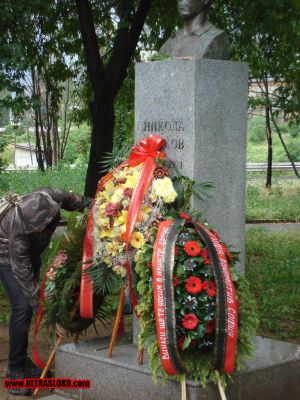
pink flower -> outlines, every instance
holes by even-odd
[[[118,203],[109,203],[106,208],[105,211],[105,216],[110,217],[108,216],[113,216],[113,217],[117,216],[120,208],[120,204]]]

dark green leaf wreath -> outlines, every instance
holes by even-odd
[[[89,319],[81,318],[79,314],[79,299],[83,244],[87,218],[87,214],[79,215],[74,213],[70,216],[66,233],[54,246],[46,262],[49,266],[58,254],[62,253],[66,255],[66,261],[54,269],[55,273],[51,275],[52,271],[48,269],[45,292],[45,311],[42,326],[50,326],[58,323],[62,326],[69,332],[73,334],[87,329],[94,321],[94,319]],[[110,270],[99,265],[93,264],[88,270],[93,278],[95,283],[94,306],[94,314],[96,319],[105,324],[105,320],[111,316],[112,312],[111,308],[105,300],[106,297],[118,283],[115,274]]]

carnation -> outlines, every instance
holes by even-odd
[[[155,201],[157,197],[163,198],[161,199],[166,203],[170,203],[174,202],[177,196],[177,194],[175,190],[174,189],[173,184],[170,178],[166,177],[162,179],[157,179],[153,181],[152,188],[151,198]]]

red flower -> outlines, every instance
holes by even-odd
[[[193,241],[189,241],[184,244],[184,250],[187,255],[192,256],[198,256],[201,252],[201,248],[197,242]]]
[[[174,249],[175,253],[175,256],[178,256],[179,252],[179,250],[178,246],[175,246],[175,251]]]
[[[205,249],[201,252],[201,256],[204,260],[204,264],[207,265],[211,265],[211,261],[209,257],[209,253],[207,249]]]
[[[192,218],[190,216],[183,212],[180,212],[179,216],[182,218],[187,219],[185,220],[189,220]]]
[[[185,336],[182,336],[178,339],[177,343],[179,348],[182,350],[183,344],[185,340]]]
[[[185,288],[187,292],[194,294],[201,292],[202,288],[202,282],[200,278],[193,276],[192,276],[188,278],[185,284]]]
[[[152,263],[151,262],[147,262],[146,266],[147,264],[147,267],[152,268]]]
[[[195,329],[198,325],[199,321],[195,314],[187,314],[183,317],[182,322],[182,324],[185,329],[191,330]]]
[[[126,198],[127,197],[131,198],[132,197],[133,189],[131,188],[126,188],[123,190],[123,194]]]
[[[175,287],[180,284],[180,281],[176,275],[174,273],[173,278],[173,286]]]
[[[206,332],[210,334],[214,332],[215,328],[215,319],[213,319],[206,322]]]
[[[215,297],[216,295],[216,285],[215,281],[204,281],[202,285],[204,292],[205,290],[209,297]]]

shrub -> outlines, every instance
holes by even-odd
[[[265,129],[264,118],[258,117],[250,117],[248,120],[248,139],[250,142],[257,143],[263,142],[265,139]]]
[[[289,152],[294,162],[300,162],[300,143],[289,143],[287,146]]]

